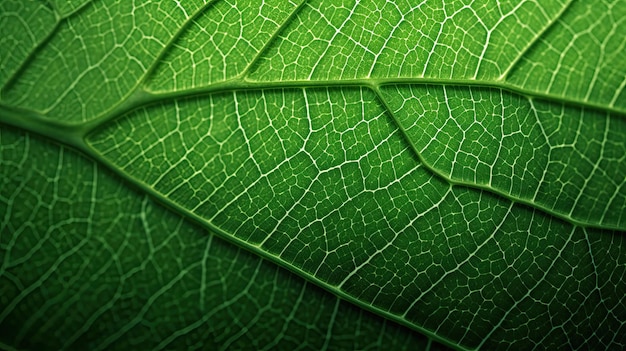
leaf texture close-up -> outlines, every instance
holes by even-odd
[[[447,349],[626,349],[626,0],[407,1],[234,1],[230,0],[148,1],[125,0],[39,1],[3,0],[0,4],[0,260],[0,348],[11,350],[244,349],[426,350]]]

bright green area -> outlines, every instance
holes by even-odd
[[[41,338],[101,347],[153,342],[152,347],[213,342],[223,347],[253,345],[291,349],[295,339],[312,348],[408,348],[434,340],[461,349],[626,348],[626,38],[626,1],[478,2],[337,2],[323,1],[244,3],[218,0],[135,4],[121,1],[96,1],[67,6],[3,3],[0,22],[14,25],[0,29],[17,49],[2,53],[0,123],[13,126],[2,133],[2,268],[1,325],[12,331],[4,342],[22,347],[24,340]],[[75,308],[82,312],[66,324],[85,325],[79,333],[53,329],[43,315],[61,305],[55,318]],[[89,162],[68,149],[67,144],[91,157]],[[42,142],[32,132],[66,147]],[[151,198],[171,208],[163,211]]]
[[[2,169],[11,177],[3,176],[0,210],[4,215],[0,243],[2,250],[0,341],[22,349],[43,350],[73,349],[77,350],[180,349],[299,349],[307,350],[334,349],[403,349],[426,348],[427,338],[347,303],[273,264],[228,243],[157,204],[148,197],[126,186],[108,170],[68,149],[9,128],[0,132]]]
[[[571,220],[587,224],[622,228],[626,226],[626,194],[624,190],[626,175],[626,156],[623,149],[626,132],[626,120],[619,115],[591,109],[584,109],[527,98],[498,89],[414,85],[384,87],[384,96],[407,135],[426,163],[448,178],[458,183],[479,185]]]
[[[331,1],[311,1],[288,26],[285,31],[273,44],[267,54],[259,60],[259,69],[251,76],[258,80],[342,79],[369,77],[422,77],[448,79],[496,79],[506,72],[508,68],[534,40],[567,6],[566,1],[558,0],[543,4],[532,1],[505,2],[494,0],[475,2],[465,1],[437,2],[404,0],[391,2],[379,1],[372,2],[344,1],[341,6],[333,6]]]

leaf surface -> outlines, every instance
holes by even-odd
[[[18,23],[41,10],[57,20],[36,25],[15,53],[4,54],[1,121],[72,146],[184,217],[355,304],[459,349],[624,347],[626,311],[624,242],[626,195],[626,1],[592,4],[580,1],[452,2],[294,2],[232,3],[228,1],[147,3],[93,1],[63,10],[53,6],[29,8],[10,1],[1,19]]]
[[[444,348],[425,337],[349,304],[269,262],[234,246],[158,205],[147,196],[129,188],[107,170],[71,150],[9,128],[4,128],[0,134],[2,169],[12,175],[1,178],[3,191],[0,206],[3,214],[1,294],[2,298],[0,346],[22,349],[124,350],[133,349],[300,349],[304,350],[337,349],[407,349]]]

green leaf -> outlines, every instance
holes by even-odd
[[[35,317],[18,319],[21,298],[47,299],[47,292],[32,293],[17,276],[31,277],[44,289],[47,274],[69,274],[56,262],[45,273],[25,266],[18,276],[10,270],[12,259],[23,265],[44,257],[51,262],[99,256],[74,242],[45,246],[53,234],[69,238],[96,238],[100,242],[121,241],[146,249],[122,267],[126,253],[108,250],[112,272],[78,274],[80,289],[105,289],[97,274],[112,277],[118,289],[125,289],[121,278],[149,268],[156,247],[167,253],[162,260],[177,263],[160,267],[150,274],[173,286],[148,286],[153,301],[166,292],[173,303],[154,310],[189,327],[185,307],[193,301],[219,306],[228,305],[230,287],[252,286],[268,302],[246,301],[234,312],[200,314],[226,324],[255,323],[263,306],[278,306],[270,318],[276,326],[229,331],[225,339],[207,338],[219,345],[269,345],[275,336],[300,335],[327,322],[316,313],[345,318],[379,332],[381,323],[391,326],[367,339],[355,326],[316,336],[330,343],[310,347],[361,348],[405,348],[417,338],[429,348],[434,340],[459,349],[626,348],[626,236],[626,20],[626,1],[429,2],[251,2],[207,1],[133,3],[96,0],[73,4],[3,2],[0,35],[18,48],[2,53],[0,122],[64,145],[38,144],[39,151],[30,151],[32,137],[7,128],[2,141],[2,253],[4,259],[0,279],[15,282],[13,288],[3,288],[3,327],[10,314],[17,344],[29,334],[54,333]],[[165,342],[189,330],[171,327],[162,333],[118,326],[143,323],[148,305],[128,299],[139,311],[127,322],[102,320],[100,326],[120,330],[93,344]],[[315,308],[303,309],[274,303],[273,296],[293,291],[286,300],[297,301],[311,288]],[[229,278],[201,281],[208,252],[215,262],[213,275],[225,269]],[[103,304],[102,298],[78,292],[70,306]],[[60,162],[70,147],[90,157],[90,161]],[[85,174],[106,174],[108,181],[77,185]],[[214,284],[225,294],[202,295],[203,287]],[[177,214],[166,212],[148,199],[155,199]],[[98,317],[86,312],[79,325]],[[292,310],[302,322],[292,329]],[[124,311],[115,301],[105,310]],[[208,336],[217,329],[193,329]],[[94,215],[95,205],[103,206],[103,214]],[[54,189],[48,194],[39,189],[43,184]],[[47,151],[56,156],[34,160]],[[160,246],[147,238],[162,237]],[[21,235],[25,222],[31,235]],[[182,279],[194,281],[188,289]],[[126,196],[121,187],[134,190]],[[320,292],[313,284],[335,295]]]
[[[230,244],[155,203],[148,197],[126,186],[107,170],[64,147],[7,128],[0,131],[0,140],[3,171],[12,176],[3,177],[0,208],[4,214],[2,233],[1,320],[1,345],[37,350],[46,349],[108,350],[149,349],[310,349],[408,349],[440,346],[422,336],[347,303],[275,265]]]

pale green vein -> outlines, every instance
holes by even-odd
[[[91,0],[85,2],[71,12],[61,16],[56,8],[46,1],[46,7],[50,8],[56,18],[56,22],[54,26],[42,40],[38,43],[35,46],[29,53],[27,57],[22,61],[20,65],[12,74],[8,79],[3,87],[0,88],[0,101],[2,101],[4,94],[13,86],[36,57],[48,44],[57,34],[61,26],[75,16],[81,13],[97,0]]]
[[[507,69],[503,72],[499,78],[499,80],[504,82],[508,77],[511,72],[516,68],[518,64],[526,55],[539,41],[547,33],[548,33],[570,8],[574,1],[575,0],[570,0],[553,18],[547,25],[543,27],[541,31],[527,44],[517,56],[510,64]]]
[[[107,123],[120,117],[131,110],[156,103],[205,95],[218,92],[250,90],[293,88],[363,87],[368,87],[372,89],[387,85],[441,85],[490,88],[499,89],[523,96],[529,99],[533,98],[586,109],[591,109],[619,115],[620,118],[626,118],[626,109],[608,106],[587,100],[577,100],[569,97],[548,93],[524,89],[507,83],[496,81],[462,80],[430,78],[375,78],[332,80],[303,80],[259,82],[239,77],[202,87],[169,92],[163,92],[155,93],[138,89],[124,101],[117,106],[112,112],[85,123],[85,130],[89,131],[94,130]]]
[[[531,101],[537,99],[552,101],[585,109],[594,109],[614,114],[618,118],[625,118],[626,112],[620,109],[587,102],[582,102],[545,93],[524,90],[498,82],[483,82],[471,80],[450,80],[418,78],[368,79],[359,79],[335,81],[298,81],[276,82],[256,82],[240,78],[236,78],[200,88],[164,93],[152,93],[141,90],[137,90],[115,109],[115,113],[107,114],[93,120],[79,124],[72,124],[56,122],[30,111],[0,105],[0,123],[5,123],[49,137],[61,143],[72,146],[89,154],[91,149],[84,140],[87,136],[112,121],[122,117],[134,109],[174,100],[226,91],[259,90],[279,88],[360,87],[369,88],[377,94],[379,101],[388,112],[421,162],[433,173],[451,184],[487,191],[521,204],[538,209],[575,225],[583,227],[619,230],[624,229],[613,225],[602,225],[578,220],[565,213],[560,213],[530,200],[510,195],[486,185],[477,184],[453,179],[425,162],[418,149],[407,135],[407,131],[402,127],[390,108],[380,94],[380,87],[388,85],[430,85],[481,87],[505,90],[525,97]],[[118,168],[111,166],[118,173],[122,173]],[[96,157],[98,161],[104,157]]]
[[[167,198],[156,190],[150,185],[123,172],[120,172],[116,165],[106,158],[96,150],[88,146],[82,151],[90,157],[98,161],[108,168],[113,170],[124,180],[141,191],[157,200],[175,212],[205,227],[213,232],[217,235],[227,240],[235,245],[262,257],[277,265],[286,269],[318,286],[355,305],[370,311],[395,322],[413,329],[438,342],[449,347],[464,351],[469,351],[471,350],[461,346],[454,342],[442,337],[423,327],[408,321],[386,310],[366,303],[336,287],[310,274],[301,268],[293,264],[280,259],[280,257],[263,250],[261,246],[252,244],[225,231],[221,228],[214,225],[205,218],[200,216],[181,205]],[[111,340],[106,344],[110,344]]]
[[[307,3],[307,0],[301,0],[301,1],[281,25],[277,28],[251,61],[250,61],[245,69],[241,72],[240,77],[246,77],[252,70],[267,51],[274,43],[277,38],[301,11]]]
[[[553,269],[558,258],[562,257],[563,251],[569,246],[566,244],[559,249],[557,254],[551,261],[549,267],[543,272],[543,277],[537,280],[534,285],[527,290],[523,297],[516,300],[500,319],[496,325],[490,330],[477,347],[477,349],[481,349],[484,345],[489,339],[493,333],[501,327],[502,323],[506,321],[509,315],[515,310],[518,305],[527,299],[531,298],[531,294],[544,282],[547,275]],[[567,242],[570,242],[577,227],[573,227],[569,234]]]
[[[580,227],[587,228],[599,228],[617,230],[621,230],[625,229],[617,226],[609,225],[604,225],[582,221],[572,217],[571,213],[562,213],[554,210],[539,203],[534,202],[530,199],[527,199],[511,195],[490,186],[461,180],[457,180],[437,169],[425,160],[418,148],[408,135],[407,131],[398,120],[393,111],[381,95],[380,89],[377,86],[374,90],[377,96],[379,101],[385,108],[388,112],[390,116],[403,135],[405,140],[410,146],[422,164],[432,173],[454,186],[461,186],[474,189],[483,190],[507,199],[513,202],[537,209],[545,213]]]

